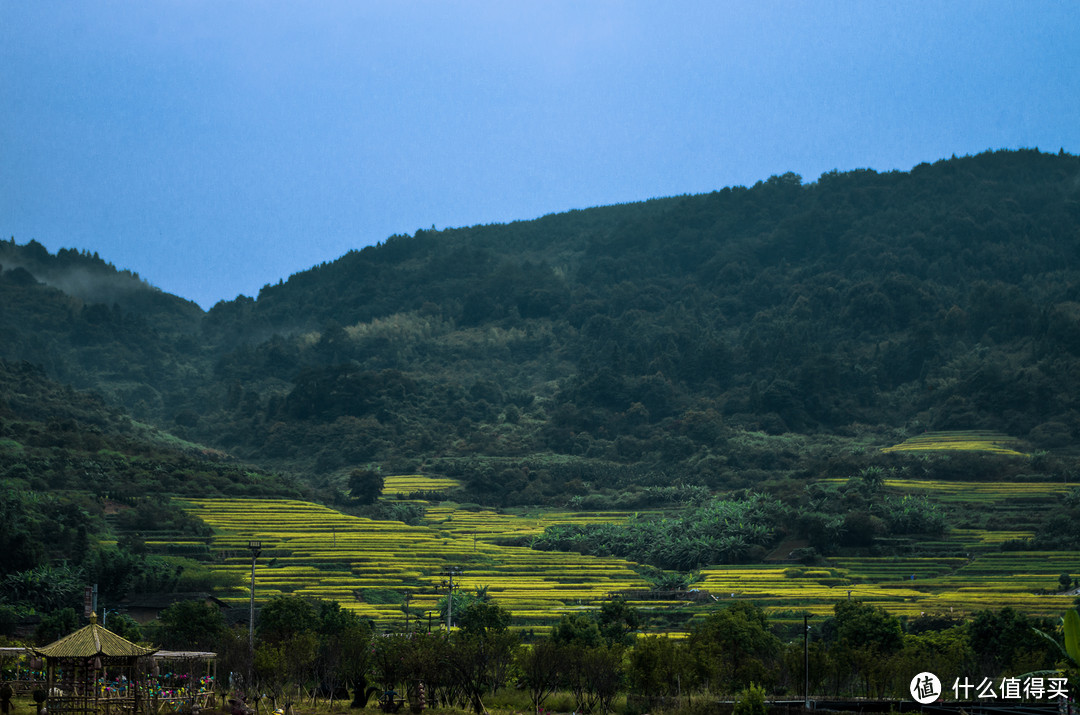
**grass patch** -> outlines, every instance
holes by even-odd
[[[357,590],[359,596],[364,602],[372,604],[381,604],[383,605],[390,604],[396,605],[405,603],[404,593],[398,590],[383,588],[368,588]]]
[[[0,452],[3,452],[15,455],[19,455],[23,453],[24,449],[22,445],[15,440],[7,438],[0,438]]]

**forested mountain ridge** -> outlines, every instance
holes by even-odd
[[[85,305],[97,305],[116,306],[126,313],[153,315],[156,322],[174,325],[178,328],[192,329],[202,317],[202,312],[196,304],[155,288],[129,270],[119,269],[86,250],[61,249],[54,255],[38,242],[32,240],[22,247],[12,241],[0,243],[0,264],[7,273],[6,279],[26,285],[38,282],[54,287]]]
[[[859,468],[881,457],[832,448],[828,440],[862,438],[883,443],[926,429],[977,428],[1003,431],[1044,450],[1069,450],[1080,430],[1080,158],[1016,150],[921,164],[908,172],[830,172],[809,185],[792,173],[718,192],[558,214],[531,221],[397,236],[265,287],[257,297],[220,303],[203,315],[179,301],[97,305],[36,281],[23,245],[4,243],[0,286],[6,335],[0,357],[42,364],[55,378],[100,391],[138,417],[250,460],[293,471],[333,490],[355,466],[378,466],[387,471],[423,469],[466,476],[478,499],[506,503],[550,502],[594,489],[680,480],[715,487],[749,486],[775,475]]]
[[[205,538],[209,528],[174,505],[168,496],[240,495],[319,498],[288,478],[261,472],[211,449],[182,441],[151,426],[134,421],[95,394],[75,390],[48,378],[38,365],[0,361],[0,637],[9,635],[27,618],[78,605],[86,583],[99,583],[101,597],[114,604],[131,591],[225,589],[232,582],[209,573],[206,567],[183,556],[197,547],[177,546],[169,556],[148,553],[143,539],[159,533],[174,541]]]

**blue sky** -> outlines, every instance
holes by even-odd
[[[220,0],[69,2],[0,0],[0,236],[60,247],[84,248],[206,308],[397,233],[527,219],[553,212],[745,185],[791,170],[811,181],[831,169],[908,170],[917,163],[1003,147],[1080,153],[1080,5],[1070,1],[744,2],[473,1],[299,2]]]

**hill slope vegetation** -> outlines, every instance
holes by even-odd
[[[886,440],[927,429],[999,430],[1047,451],[1070,446],[1080,426],[1076,402],[1079,347],[1080,158],[1018,150],[917,165],[911,172],[830,172],[809,185],[792,173],[708,194],[571,212],[525,222],[396,236],[264,288],[257,297],[220,303],[205,314],[84,252],[64,251],[53,257],[38,244],[0,244],[3,358],[41,364],[55,379],[98,391],[136,417],[239,456],[335,485],[356,465],[380,465],[386,470],[468,471],[488,500],[527,502],[565,495],[569,482],[615,483],[688,481],[716,487],[745,485],[747,472],[798,471],[807,455],[742,449],[740,434],[887,435]]]

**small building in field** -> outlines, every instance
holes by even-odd
[[[178,593],[150,593],[134,594],[130,596],[121,603],[122,610],[142,626],[158,618],[163,611],[174,603],[188,601],[198,601],[208,605],[212,605],[224,611],[228,609],[228,604],[206,592],[182,592]]]

